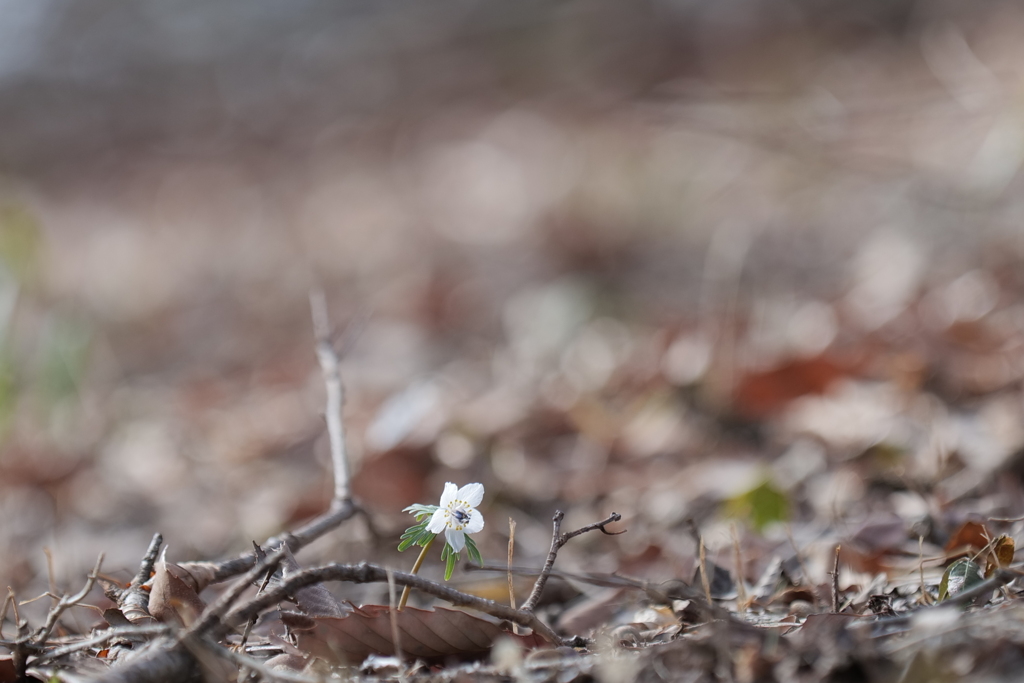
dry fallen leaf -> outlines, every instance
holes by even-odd
[[[824,394],[833,383],[849,374],[850,369],[826,356],[790,360],[768,370],[749,373],[740,380],[734,392],[735,409],[740,415],[752,419],[765,418],[778,412],[791,401],[806,394]]]
[[[188,571],[176,564],[160,561],[156,566],[149,602],[150,615],[163,622],[175,621],[186,625],[192,622],[204,609],[204,604],[196,591],[194,579]]]
[[[513,638],[525,648],[534,648],[545,642],[536,635],[524,636],[515,635],[496,624],[460,611],[442,608],[425,610],[408,607],[396,613],[401,651],[405,656],[432,662],[443,662],[447,660],[474,660],[486,656],[497,637]],[[357,607],[346,617],[309,617],[292,613],[282,613],[282,620],[297,635],[298,648],[335,664],[359,664],[370,654],[394,655],[390,607],[378,605]]]
[[[0,683],[13,683],[18,680],[17,672],[13,660],[13,656],[9,655],[0,656]]]
[[[1007,567],[1012,563],[1015,553],[1015,543],[1013,539],[1007,535],[1003,534],[998,537],[993,543],[993,547],[991,551],[988,555],[985,573],[986,578],[990,577],[997,569]]]
[[[967,521],[962,524],[951,536],[945,547],[947,553],[963,554],[965,547],[977,552],[983,549],[991,542],[992,537],[985,525],[974,521]]]

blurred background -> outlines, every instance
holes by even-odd
[[[174,560],[223,558],[325,509],[332,491],[307,293],[323,286],[334,322],[354,339],[343,363],[357,493],[387,538],[377,544],[361,521],[352,522],[299,557],[301,562],[375,560],[406,568],[415,558],[393,553],[410,502],[436,503],[445,481],[485,483],[483,556],[502,563],[512,516],[521,564],[540,564],[556,506],[573,528],[621,511],[627,535],[582,537],[564,549],[559,566],[664,579],[693,575],[695,520],[716,561],[756,579],[771,554],[804,551],[809,573],[824,582],[836,538],[863,538],[847,560],[851,570],[878,571],[879,553],[923,538],[937,548],[966,514],[1019,516],[1024,368],[1024,193],[1024,12],[1016,2],[761,0],[364,1],[0,0],[0,578],[28,598],[47,587],[47,549],[59,587],[76,587],[102,551],[111,576],[130,577],[154,531],[163,532]],[[743,538],[746,560],[733,556],[733,535]]]

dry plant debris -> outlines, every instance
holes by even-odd
[[[651,581],[620,573],[556,571],[558,552],[587,531],[613,537],[626,533],[619,514],[563,532],[564,512],[555,511],[546,559],[534,570],[509,565],[485,565],[476,545],[464,531],[481,531],[484,486],[446,484],[440,505],[408,506],[418,522],[404,533],[399,549],[423,547],[411,574],[366,562],[301,568],[293,553],[366,511],[353,499],[343,421],[327,418],[335,496],[325,512],[297,530],[254,546],[254,552],[227,561],[170,563],[160,534],[155,534],[132,581],[124,586],[101,575],[102,556],[77,594],[56,596],[43,624],[33,629],[18,611],[26,604],[11,592],[3,605],[3,621],[11,611],[15,634],[0,641],[11,653],[0,659],[0,683],[29,679],[78,681],[225,680],[429,679],[443,670],[484,680],[586,680],[592,678],[624,680],[925,680],[953,666],[976,674],[993,665],[988,653],[1006,658],[1023,646],[1013,536],[992,530],[1016,528],[1019,518],[967,519],[951,532],[939,552],[922,538],[911,548],[909,530],[899,518],[866,522],[835,545],[826,582],[815,582],[812,558],[788,530],[785,542],[772,545],[760,533],[787,518],[791,499],[774,477],[756,481],[746,493],[722,501],[734,516],[748,517],[750,531],[742,538],[733,524],[731,554],[707,556],[704,533],[692,516],[685,523],[696,547],[691,577]],[[428,550],[440,532],[445,532],[444,580],[451,578],[456,552],[448,544],[471,548],[471,570],[498,575],[513,590],[513,575],[534,578],[528,598],[517,608],[416,575]],[[340,416],[343,394],[335,342],[331,342],[324,298],[316,292],[311,299],[329,410]],[[111,605],[102,610],[105,624],[88,633],[52,635],[65,611],[82,603],[100,580]],[[355,606],[334,596],[324,583],[387,584],[390,604]],[[541,602],[551,578],[578,594],[570,609]],[[410,590],[476,611],[479,616],[456,609],[403,607]],[[757,411],[765,410],[769,374],[761,376]],[[230,581],[213,599],[201,597],[209,588]],[[833,537],[825,526],[817,532],[822,540]],[[998,631],[998,643],[980,644]],[[972,644],[967,653],[952,644]],[[406,589],[399,602],[396,586]]]
[[[692,49],[713,63],[714,50],[750,50],[717,63],[736,81],[671,69],[638,41],[612,58],[550,71],[578,75],[656,65],[640,101],[620,102],[621,88],[597,97],[599,113],[492,95],[483,104],[375,115],[368,124],[318,128],[303,117],[277,157],[260,140],[239,159],[135,158],[122,148],[91,155],[58,136],[83,173],[62,170],[63,192],[0,196],[0,428],[0,571],[9,586],[0,615],[0,680],[151,680],[840,681],[1017,680],[1024,669],[1020,566],[1013,561],[1024,527],[1024,254],[1021,239],[1020,11],[1007,2],[963,26],[932,16],[936,3],[918,3],[872,43],[803,26],[817,2],[795,1],[806,13],[765,42],[719,41],[712,30]],[[489,493],[476,509],[488,519],[462,568],[451,554],[414,572],[396,549],[409,505],[434,500],[448,481],[479,482]],[[667,8],[700,7],[703,22],[727,16],[718,4],[641,2],[642,22],[560,5],[552,22],[519,22],[506,40],[468,41],[505,55],[472,63],[472,75],[518,73],[547,35],[602,40],[619,28],[644,36]],[[344,340],[331,335],[324,295],[313,293],[315,354],[305,336],[310,269],[334,293],[351,293],[331,314],[361,320]],[[36,140],[73,127],[42,125],[45,136],[6,135],[0,144],[35,158]],[[106,146],[108,134],[70,136]],[[314,265],[294,270],[293,252]]]

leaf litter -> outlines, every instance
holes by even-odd
[[[411,125],[409,157],[511,169],[529,130],[577,161],[562,190],[543,195],[553,215],[521,235],[511,226],[475,241],[465,235],[489,196],[437,190],[449,176],[473,179],[466,166],[437,174],[382,154],[308,171],[316,197],[298,197],[300,223],[344,320],[362,305],[376,309],[341,359],[356,511],[271,568],[254,552],[239,571],[223,569],[255,539],[286,538],[332,508],[330,450],[320,415],[323,387],[312,348],[301,278],[259,279],[281,245],[242,235],[251,258],[209,284],[208,301],[170,273],[155,294],[128,276],[115,287],[95,285],[73,267],[48,276],[44,252],[61,265],[121,252],[44,243],[28,208],[5,212],[4,254],[3,300],[19,301],[3,331],[0,571],[13,590],[0,617],[0,681],[111,679],[157,652],[211,679],[620,680],[844,681],[1016,680],[1024,663],[1024,630],[1014,553],[1024,527],[1022,255],[1015,235],[922,236],[914,226],[975,221],[945,203],[965,202],[995,225],[1018,220],[1009,193],[1003,206],[978,206],[978,180],[958,179],[952,146],[964,128],[942,118],[951,93],[920,87],[915,96],[936,106],[928,125],[911,131],[860,102],[826,68],[809,88],[844,106],[841,126],[798,97],[780,122],[763,102],[714,96],[723,129],[708,130],[701,111],[664,112],[666,124],[626,107],[597,122],[526,110]],[[385,579],[360,577],[362,562],[398,575],[411,561],[396,551],[409,505],[434,497],[449,480],[481,481],[492,495],[480,507],[490,522],[474,546],[485,569],[426,567],[408,608],[396,610]],[[444,607],[443,587],[507,606],[510,581],[521,602],[544,567],[555,509],[574,530],[619,511],[626,534],[584,534],[565,543],[530,614],[559,637],[554,643],[502,617]],[[343,191],[372,228],[361,249],[318,248],[349,239],[312,220],[332,193],[356,185],[374,202]],[[876,49],[859,64],[829,62],[837,73],[861,72],[862,84],[908,112],[889,49]],[[251,616],[232,611],[319,568],[340,561],[349,577],[290,588]],[[145,232],[120,247],[161,273],[167,238]],[[410,184],[435,232],[411,229],[395,176]],[[193,272],[215,271],[240,244],[218,233]],[[76,592],[100,551],[109,553],[94,590],[59,611],[60,594]],[[155,560],[133,581],[148,538],[165,533],[175,561]],[[97,313],[86,323],[57,304],[79,290]],[[664,228],[678,214],[709,233],[708,242]],[[909,170],[876,169],[882,140]],[[793,140],[813,146],[815,159],[774,151]],[[153,190],[125,177],[125,194],[149,197]],[[97,244],[129,239],[93,226]],[[515,568],[503,524],[515,520]],[[54,566],[48,569],[40,540],[51,534]],[[746,227],[755,213],[785,227]],[[1006,113],[966,108],[987,121]],[[244,586],[228,580],[259,568]],[[422,547],[423,528],[404,539]]]

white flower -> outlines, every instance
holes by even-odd
[[[480,532],[484,526],[483,516],[475,507],[483,500],[484,486],[479,483],[470,483],[458,490],[454,483],[447,482],[440,500],[440,507],[433,515],[427,526],[429,532],[437,534],[444,530],[447,541],[457,554],[465,547],[465,534]]]

